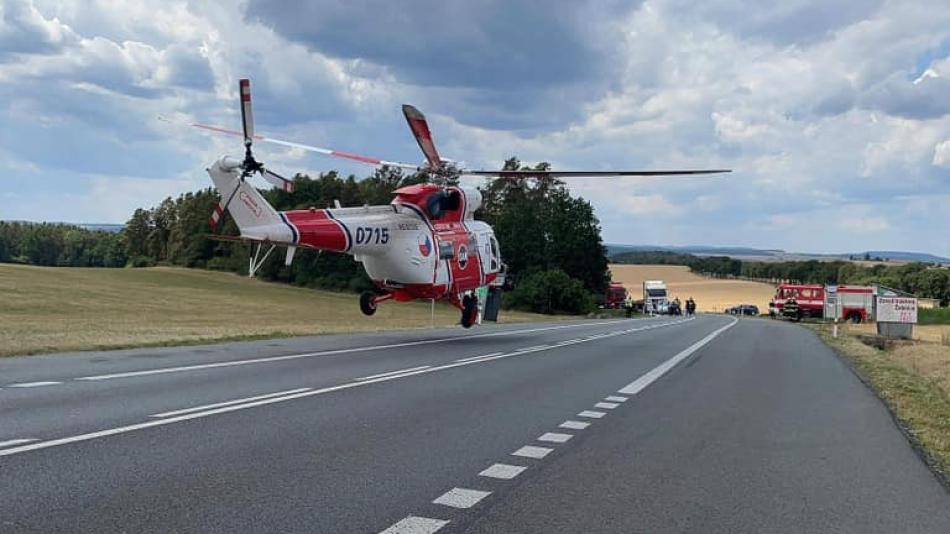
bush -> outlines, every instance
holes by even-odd
[[[131,267],[136,268],[151,267],[155,266],[155,261],[151,257],[145,256],[136,256],[129,261],[128,266]]]
[[[546,314],[564,313],[569,314],[582,314],[590,312],[595,308],[593,296],[585,290],[581,281],[572,278],[560,270],[548,270],[531,274],[524,278],[514,290],[504,296],[504,303],[507,308]]]

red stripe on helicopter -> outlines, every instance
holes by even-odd
[[[348,249],[349,243],[345,230],[341,223],[328,216],[326,210],[295,210],[282,213],[299,233],[299,244],[323,250],[339,252],[344,252]]]
[[[192,123],[191,126],[194,127],[229,135],[239,136],[243,137],[243,132],[207,125],[196,123]],[[259,135],[254,135],[253,138],[257,140],[263,140],[265,136]]]
[[[381,164],[382,160],[374,158],[341,151],[333,150],[329,153],[334,156],[352,160],[375,165]]]

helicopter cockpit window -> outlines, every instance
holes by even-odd
[[[426,202],[426,208],[430,218],[435,220],[443,217],[446,211],[456,211],[460,208],[462,199],[460,192],[456,191],[447,192],[445,191],[439,191],[430,195]]]

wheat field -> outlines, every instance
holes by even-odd
[[[706,312],[719,312],[728,307],[740,304],[754,304],[758,306],[761,313],[768,313],[768,303],[774,294],[774,287],[769,284],[745,281],[708,278],[694,274],[685,266],[663,265],[630,265],[610,264],[610,269],[613,281],[622,283],[637,299],[642,297],[642,281],[647,280],[662,280],[666,282],[671,299],[677,297],[684,301],[691,296],[696,301],[698,310]]]

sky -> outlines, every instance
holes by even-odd
[[[359,0],[287,1],[3,0],[0,8],[0,219],[97,223],[123,223],[135,209],[211,184],[204,170],[221,153],[241,154],[240,140],[212,136],[157,120],[159,115],[238,128],[237,80],[252,79],[257,131],[273,137],[403,161],[422,162],[422,157],[402,118],[400,104],[411,102],[426,113],[441,154],[474,168],[497,168],[511,155],[529,163],[547,161],[562,170],[730,168],[735,172],[718,177],[572,179],[567,185],[594,205],[607,243],[745,246],[807,252],[907,250],[950,256],[950,2],[941,1],[821,0],[598,1],[468,0],[464,2]],[[334,170],[366,176],[371,169],[281,147],[259,146],[256,155],[281,174]]]

